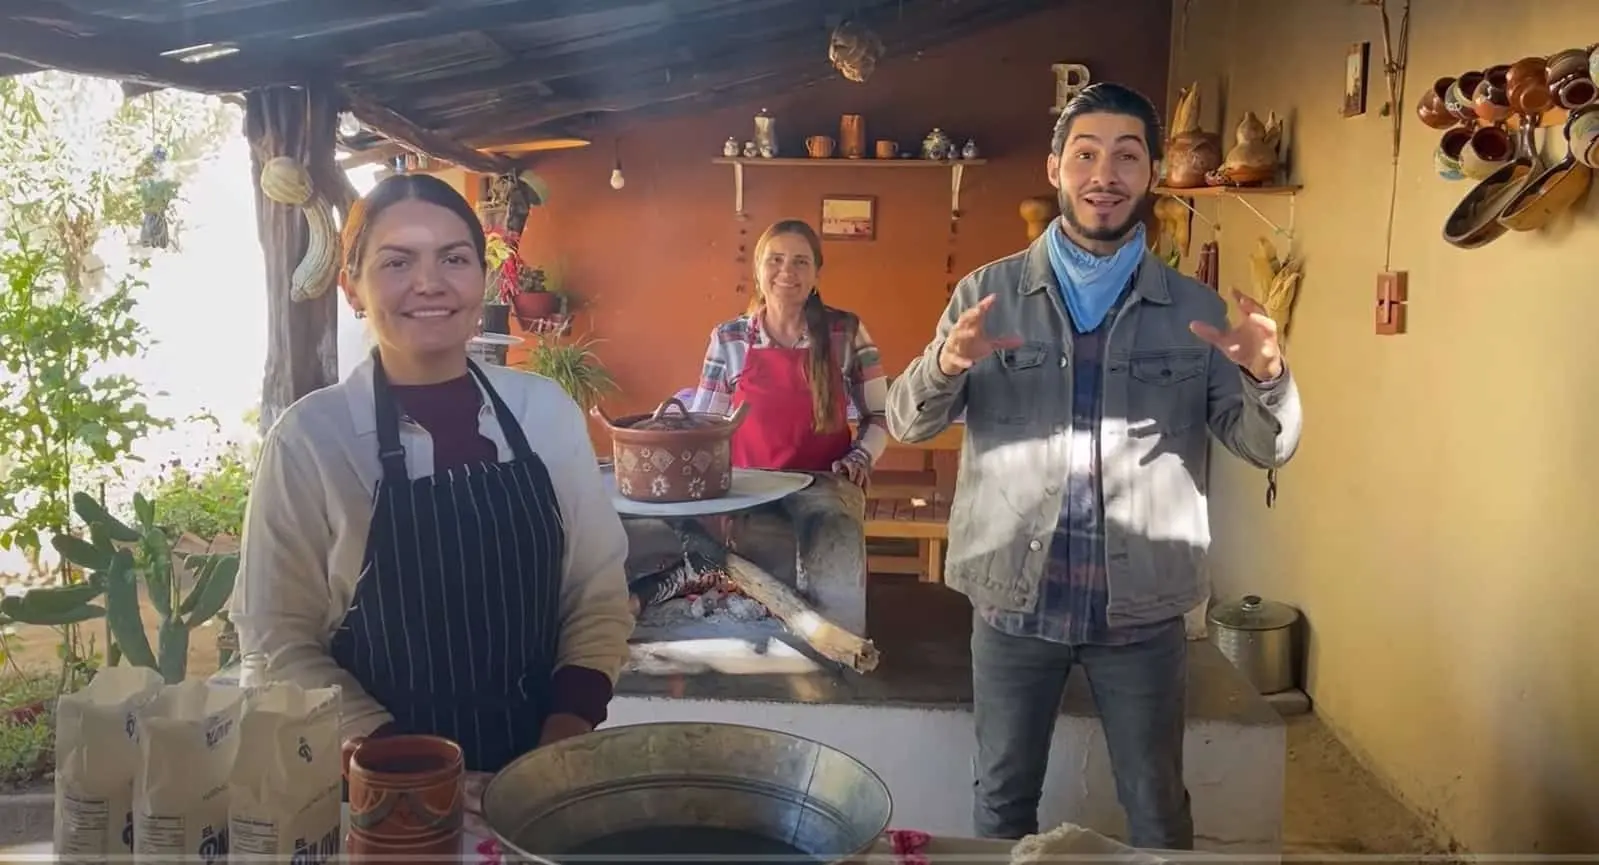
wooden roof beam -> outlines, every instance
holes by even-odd
[[[273,59],[271,74],[282,76],[282,70],[309,63],[325,64],[331,56],[346,62],[375,50],[408,42],[514,25],[519,26],[558,21],[573,15],[661,4],[666,0],[610,0],[599,10],[591,0],[490,0],[485,4],[458,9],[441,9],[388,16],[379,21],[351,25],[304,38],[262,44],[256,51],[244,52],[207,62],[217,75],[232,78],[259,78],[263,73],[258,55],[267,54]],[[256,80],[251,87],[277,83],[298,83],[291,78],[280,80]]]
[[[125,36],[162,44],[161,50],[175,50],[194,45],[213,43],[243,44],[309,38],[358,26],[372,26],[425,14],[429,11],[425,0],[283,0],[231,11],[199,14],[187,13],[179,20],[168,22],[141,21],[106,33],[108,37]]]
[[[802,62],[792,60],[780,67],[768,69],[734,69],[711,75],[699,76],[618,95],[601,98],[558,101],[539,106],[535,115],[519,119],[514,127],[490,131],[483,129],[485,122],[480,122],[475,135],[470,132],[461,133],[461,137],[473,141],[481,147],[503,146],[526,139],[549,123],[583,114],[602,112],[623,112],[690,98],[716,90],[762,81],[794,71],[796,67],[812,66],[818,76],[826,75],[825,57],[814,56]]]
[[[714,11],[687,15],[658,27],[633,27],[621,38],[606,33],[595,45],[567,44],[556,51],[516,56],[503,66],[483,71],[396,86],[407,103],[419,103],[464,93],[487,91],[534,81],[554,80],[603,72],[621,63],[636,68],[650,56],[671,58],[669,62],[683,62],[685,53],[707,44],[720,48],[725,43],[736,43],[749,33],[747,27],[768,25],[752,38],[761,39],[780,31],[794,31],[794,16],[775,15],[772,7],[788,0],[748,0],[748,6],[731,13],[718,6]],[[704,34],[713,28],[734,31],[725,39],[704,39]],[[823,20],[818,16],[815,23],[820,27]]]
[[[538,113],[517,120],[515,127],[488,128],[489,120],[480,121],[471,128],[451,128],[450,133],[479,147],[492,147],[534,136],[545,124],[582,114],[630,111],[670,102],[707,97],[724,90],[745,88],[753,83],[781,76],[786,87],[795,87],[835,75],[826,57],[825,37],[808,46],[806,40],[796,39],[760,46],[761,67],[755,68],[742,51],[718,73],[691,76],[678,82],[593,99],[567,100],[534,107]],[[885,56],[904,56],[1046,7],[1057,0],[993,0],[976,11],[961,15],[897,21],[878,30],[886,46]]]
[[[514,172],[520,167],[517,161],[474,149],[454,139],[425,128],[384,106],[344,87],[344,95],[351,113],[366,126],[383,135],[428,156],[477,172],[495,174]]]
[[[210,93],[240,92],[267,83],[306,83],[317,70],[301,66],[220,64],[236,55],[195,63],[162,56],[158,49],[129,39],[79,38],[30,21],[7,19],[0,28],[0,56],[36,66],[97,77],[135,81],[144,84]]]

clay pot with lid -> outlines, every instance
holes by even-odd
[[[629,500],[650,503],[671,503],[721,498],[732,489],[731,438],[743,421],[747,406],[742,404],[729,416],[704,412],[690,412],[679,399],[669,399],[652,413],[610,418],[596,405],[590,412],[608,426],[613,440],[613,462],[618,493]]]

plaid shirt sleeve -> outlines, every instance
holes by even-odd
[[[875,464],[886,448],[889,437],[886,420],[888,381],[882,365],[879,350],[863,323],[859,323],[856,331],[854,347],[854,362],[845,375],[860,418],[856,442],[847,458],[861,461],[869,467]]]
[[[742,371],[750,334],[746,317],[741,317],[717,326],[712,333],[692,402],[688,407],[690,411],[715,413],[725,415],[731,410],[731,397],[734,384]]]

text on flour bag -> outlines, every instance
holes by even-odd
[[[100,670],[84,689],[63,695],[57,701],[55,721],[56,768],[54,782],[54,852],[59,857],[79,862],[122,862],[133,853],[133,790],[140,761],[136,737],[135,713],[158,696],[163,684],[158,673],[142,667],[120,666]]]
[[[231,854],[242,858],[310,865],[335,861],[342,850],[342,768],[340,724],[340,690],[334,687],[307,690],[290,682],[247,688],[239,736],[244,743],[234,763],[228,796],[230,811],[228,840]]]
[[[225,862],[228,853],[229,781],[240,744],[239,731],[245,695],[240,687],[216,685],[196,680],[164,687],[156,698],[135,714],[140,757],[134,790],[134,854],[139,863],[191,862],[206,865]]]

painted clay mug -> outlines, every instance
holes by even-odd
[[[427,735],[397,735],[370,739],[356,738],[344,743],[343,758],[349,793],[349,833],[345,846],[352,862],[373,861],[400,856],[419,861],[455,862],[459,857],[464,815],[464,758],[459,745],[446,739]]]

